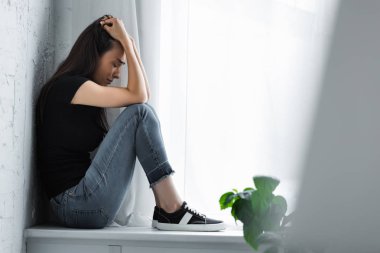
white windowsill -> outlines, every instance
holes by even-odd
[[[138,227],[112,226],[101,229],[77,229],[53,226],[49,225],[41,225],[25,229],[24,235],[28,253],[45,253],[49,252],[62,253],[70,252],[73,253],[85,253],[112,252],[123,253],[127,252],[142,253],[150,252],[153,250],[157,253],[174,253],[191,252],[214,253],[231,253],[235,252],[244,253],[253,253],[252,249],[245,242],[241,226],[230,226],[229,224],[225,230],[214,232],[165,231],[160,230],[150,227]]]
[[[97,239],[112,240],[155,241],[164,241],[168,242],[173,241],[178,242],[182,241],[187,242],[202,242],[245,243],[241,227],[236,226],[236,227],[227,226],[225,230],[214,232],[200,232],[178,231],[164,231],[152,228],[153,227],[108,227],[101,229],[78,229],[44,225],[40,225],[25,229],[24,237],[30,239],[90,239],[99,240]]]

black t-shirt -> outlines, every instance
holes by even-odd
[[[37,166],[45,189],[49,198],[50,198],[77,184],[84,176],[91,162],[90,153],[95,150],[103,139],[105,134],[104,130],[100,127],[100,107],[75,104],[70,103],[76,92],[83,83],[89,79],[85,77],[64,75],[54,81],[48,93],[43,115],[43,124],[37,130],[37,144],[38,162]]]

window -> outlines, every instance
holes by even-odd
[[[235,224],[229,210],[220,211],[218,201],[220,196],[225,192],[236,188],[240,191],[249,186],[253,186],[252,177],[256,175],[266,175],[278,178],[281,182],[275,193],[282,195],[288,200],[289,212],[295,209],[297,191],[304,146],[307,139],[310,122],[310,116],[318,91],[318,80],[324,53],[326,39],[329,35],[329,28],[336,1],[320,0],[305,0],[301,1],[239,0],[230,1],[224,0],[162,0],[161,21],[161,62],[158,110],[160,114],[163,134],[170,161],[176,171],[175,182],[185,199],[200,211],[211,217],[222,218],[229,224]]]

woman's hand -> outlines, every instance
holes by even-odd
[[[120,42],[124,42],[122,41],[128,40],[132,42],[131,38],[127,32],[121,19],[110,16],[104,18],[99,22],[102,26],[102,28],[108,32],[110,36],[119,41]]]

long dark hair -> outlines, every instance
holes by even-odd
[[[116,41],[101,27],[100,20],[106,16],[112,16],[110,15],[104,15],[96,20],[86,27],[84,31],[79,35],[66,59],[59,65],[56,71],[52,76],[42,87],[38,98],[36,107],[37,127],[43,124],[43,118],[44,106],[45,106],[48,93],[52,85],[60,76],[68,74],[71,75],[78,75],[92,79],[94,73],[101,56],[107,51],[111,49]],[[99,125],[105,133],[109,128],[104,108],[101,107],[99,115]]]

